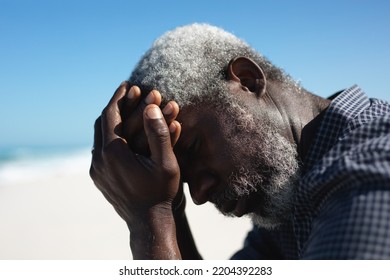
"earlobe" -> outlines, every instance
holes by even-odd
[[[239,57],[232,59],[229,63],[227,71],[228,73],[228,78],[233,81],[239,82],[244,89],[246,89],[260,97],[265,93],[266,85],[266,79],[264,73],[257,63],[250,59],[246,57]]]

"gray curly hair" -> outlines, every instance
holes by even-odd
[[[196,101],[206,100],[210,102],[222,100],[228,98],[227,89],[226,69],[230,60],[239,56],[246,56],[257,62],[264,72],[268,80],[274,80],[284,83],[291,82],[291,78],[243,41],[231,34],[219,28],[205,24],[196,24],[180,27],[165,34],[155,41],[152,46],[143,56],[132,73],[128,82],[140,86],[143,92],[149,92],[152,88],[160,91],[165,101],[174,100],[181,106],[191,105]]]

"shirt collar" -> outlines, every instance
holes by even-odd
[[[304,162],[303,169],[303,173],[305,173],[312,168],[315,163],[327,152],[328,152],[338,139],[341,132],[349,122],[370,105],[370,101],[362,89],[355,85],[343,91],[333,99],[326,111],[321,122],[315,137]]]

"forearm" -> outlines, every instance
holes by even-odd
[[[157,259],[161,260],[174,259],[181,259],[181,255],[176,237],[176,228],[174,219],[172,215],[159,216],[157,215],[148,215],[148,217],[144,217],[135,222],[133,220],[132,224],[128,224],[130,231],[130,246],[132,253],[134,259]]]
[[[133,255],[133,259],[202,259],[197,249],[183,207],[180,211],[176,211],[175,215],[148,214],[142,216],[128,224],[130,232],[130,246]]]

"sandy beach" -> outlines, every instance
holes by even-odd
[[[23,179],[24,173],[18,174],[20,180],[1,182],[0,187],[0,259],[11,259],[15,260],[28,259],[90,259],[94,260],[103,259],[132,259],[129,247],[129,234],[125,224],[95,187],[88,174],[89,166],[89,155],[85,154],[72,168],[58,168],[41,175]],[[218,213],[212,205],[194,206],[187,192],[187,214],[200,252],[205,259],[225,259],[230,257],[235,251],[241,247],[246,233],[251,227],[248,219],[237,219],[227,218]]]

